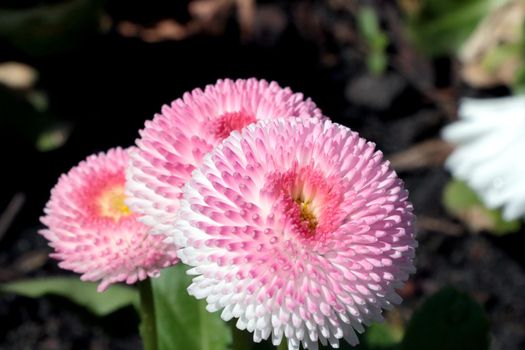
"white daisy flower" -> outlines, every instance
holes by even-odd
[[[465,98],[460,101],[459,114],[460,120],[444,128],[441,136],[446,140],[458,146],[447,160],[445,166],[457,178],[466,181],[470,187],[478,193],[488,208],[502,208],[504,219],[511,220],[525,216],[525,95],[486,99]]]

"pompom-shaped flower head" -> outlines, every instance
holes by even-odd
[[[40,220],[48,227],[39,232],[50,241],[49,245],[55,249],[51,256],[61,261],[59,267],[82,274],[81,279],[85,281],[101,281],[98,288],[100,292],[104,290],[112,283],[125,281],[130,284],[148,277],[158,275],[161,268],[169,266],[177,262],[176,254],[173,248],[162,241],[164,237],[147,235],[148,227],[138,221],[136,215],[125,205],[125,171],[129,158],[127,149],[115,148],[104,154],[92,155],[65,174],[61,176],[57,185],[51,190],[51,197],[45,208],[45,216]]]
[[[414,269],[413,260],[416,243],[414,236],[412,207],[401,181],[373,145],[346,127],[316,119],[287,118],[261,122],[247,127],[240,133],[234,133],[206,157],[185,187],[176,227],[173,232],[181,260],[192,267],[190,274],[196,275],[188,291],[198,298],[206,298],[209,312],[222,309],[222,319],[238,318],[237,327],[254,333],[254,342],[271,337],[275,346],[287,337],[289,349],[298,349],[302,342],[304,348],[316,349],[319,342],[337,347],[342,337],[352,344],[359,342],[355,332],[363,332],[363,326],[382,319],[382,310],[401,300],[395,291]]]
[[[141,215],[141,221],[153,227],[151,233],[162,233],[171,228],[182,194],[181,188],[190,177],[192,170],[202,162],[202,158],[224,139],[234,130],[240,130],[247,125],[262,119],[273,119],[285,116],[301,117],[306,116],[321,117],[321,112],[310,99],[304,100],[302,94],[294,93],[288,88],[282,88],[276,83],[252,78],[247,80],[220,80],[214,85],[208,85],[204,90],[196,89],[162,108],[161,114],[157,114],[153,120],[146,122],[145,127],[140,133],[141,137],[137,142],[140,151],[133,153],[128,173],[127,191],[129,196],[128,203],[133,210]]]
[[[446,162],[446,166],[454,176],[467,182],[480,196],[489,208],[502,208],[504,219],[511,220],[525,217],[525,164],[522,160],[525,149],[525,95],[508,97],[485,99],[463,98],[460,103],[459,114],[460,120],[446,127],[442,134],[444,139],[458,146]]]

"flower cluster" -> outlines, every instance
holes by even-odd
[[[102,288],[115,281],[131,282],[158,273],[159,268],[174,264],[178,258],[191,267],[188,273],[195,276],[187,291],[198,298],[206,298],[208,311],[220,311],[225,321],[235,318],[238,329],[251,331],[255,342],[270,338],[276,346],[286,339],[290,349],[317,348],[318,342],[338,347],[341,338],[355,346],[365,326],[382,319],[382,311],[401,301],[396,291],[414,270],[413,261],[416,246],[412,208],[402,182],[372,143],[368,142],[346,127],[330,122],[310,100],[276,84],[254,79],[232,81],[227,79],[183,95],[145,125],[135,148],[127,152],[117,149],[105,155],[93,156],[63,177],[53,191],[43,222],[49,227],[42,232],[51,242],[62,267],[83,273],[83,279],[102,280]]]

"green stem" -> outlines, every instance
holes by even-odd
[[[151,280],[148,278],[139,283],[140,302],[141,320],[140,328],[145,350],[157,350],[157,335],[155,311]]]
[[[283,337],[280,344],[277,348],[277,350],[288,350],[288,345],[287,347],[288,342],[286,338],[283,335]]]
[[[228,322],[230,326],[232,334],[232,350],[245,350],[253,348],[253,343],[251,339],[251,334],[245,331],[242,331],[237,328],[235,324],[235,320],[231,320],[233,321]]]

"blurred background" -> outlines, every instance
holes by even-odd
[[[0,5],[0,141],[2,185],[0,191],[0,284],[24,278],[68,274],[47,257],[51,249],[37,232],[42,227],[38,219],[58,177],[88,155],[119,145],[132,146],[144,122],[185,91],[215,83],[218,78],[265,78],[311,97],[328,117],[355,130],[377,144],[406,183],[418,218],[417,272],[400,292],[405,301],[400,308],[387,314],[390,325],[400,330],[415,310],[430,294],[450,285],[472,296],[485,310],[490,326],[491,350],[525,350],[525,233],[520,220],[505,221],[497,210],[488,210],[464,183],[453,180],[443,165],[454,146],[439,138],[442,127],[457,120],[460,97],[496,97],[516,94],[524,87],[524,1],[489,0],[327,0],[323,1],[249,0],[139,1],[111,0],[1,0]],[[130,307],[101,318],[55,295],[34,299],[3,293],[0,297],[0,349],[141,349],[137,328],[138,318]]]

